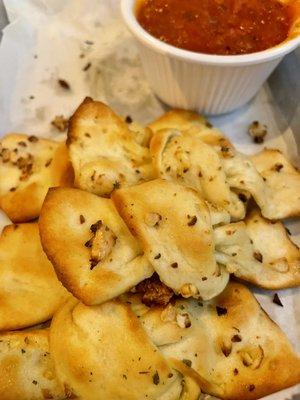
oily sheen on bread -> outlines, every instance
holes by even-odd
[[[177,293],[187,297],[193,296],[208,299],[213,297],[222,291],[228,282],[229,275],[224,268],[218,266],[215,259],[212,227],[209,210],[206,204],[196,191],[190,188],[164,180],[158,179],[129,188],[119,190],[113,193],[112,198],[120,214],[124,219],[132,233],[139,241],[145,254],[162,281]]]
[[[26,223],[28,224],[10,225],[6,226],[3,231],[0,238],[0,330],[11,330],[18,329],[34,325],[45,321],[52,318],[53,314],[60,305],[69,295],[57,278],[54,270],[43,250],[40,242],[38,224],[36,223]]]
[[[70,156],[75,173],[75,184],[78,188],[103,196],[109,196],[114,189],[123,186],[131,185],[150,178],[152,174],[152,168],[149,149],[139,144],[133,132],[129,130],[128,125],[107,106],[100,102],[87,98],[78,108],[70,120],[68,135],[68,142]]]
[[[47,399],[60,400],[65,400],[67,397],[65,392],[60,386],[56,378],[53,360],[49,351],[49,329],[38,329],[36,330],[4,333],[0,334],[0,396],[1,400],[43,400]]]
[[[112,201],[78,189],[68,188],[56,188],[49,191],[43,205],[39,222],[41,241],[45,252],[52,263],[60,280],[72,294],[86,304],[97,304],[120,295],[130,289],[138,283],[152,275],[153,270],[147,259],[143,256],[137,242],[132,236],[123,221],[118,214]]]
[[[139,303],[137,296],[127,299],[149,337],[167,359],[172,360],[174,368],[197,381],[204,391],[224,400],[251,400],[258,399],[300,382],[300,360],[293,350],[286,337],[280,329],[261,308],[252,293],[243,285],[236,283],[230,283],[220,295],[208,302],[200,302],[193,299],[178,299],[165,307],[149,308]]]
[[[73,181],[73,174],[67,150],[65,144],[56,142],[52,140],[42,139],[35,136],[29,136],[22,134],[10,134],[2,138],[0,146],[0,207],[8,216],[14,222],[26,222],[38,217],[44,199],[49,188],[55,186],[71,186]]]
[[[116,300],[92,307],[86,306],[72,299],[63,306],[55,316],[51,324],[50,345],[50,351],[54,360],[58,379],[62,385],[68,387],[74,398],[85,400],[105,399],[116,400],[179,400],[182,391],[181,380],[181,375],[176,372],[149,339],[142,326],[128,304]]]

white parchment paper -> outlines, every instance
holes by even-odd
[[[0,50],[0,136],[12,131],[51,137],[61,140],[65,138],[64,134],[58,132],[49,124],[56,115],[69,117],[86,95],[106,102],[119,113],[124,116],[129,115],[134,119],[145,124],[160,115],[166,107],[155,98],[144,76],[139,59],[134,40],[122,22],[119,11],[119,0],[4,0],[10,23],[4,30]],[[254,100],[240,110],[225,116],[211,118],[212,122],[223,130],[240,150],[246,153],[258,152],[261,146],[252,143],[247,134],[247,128],[253,120],[258,120],[268,125],[268,136],[263,146],[279,148],[296,164],[300,163],[295,135],[278,108],[267,83]],[[268,313],[281,327],[286,333],[296,349],[300,354],[300,289],[279,291],[284,309],[272,303],[273,292],[254,289],[255,295]],[[269,400],[293,400],[300,399],[300,384],[298,386],[268,397]],[[300,245],[300,221],[289,221],[288,226],[292,232],[295,241]],[[59,78],[69,82],[70,90],[63,89],[58,83]],[[8,222],[6,216],[0,216],[1,227]]]

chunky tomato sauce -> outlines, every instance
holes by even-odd
[[[173,46],[195,52],[224,55],[246,54],[264,50],[274,46],[285,40],[288,36],[292,21],[292,17],[290,7],[275,0],[143,0],[139,0],[137,10],[137,19],[141,26],[153,36]]]

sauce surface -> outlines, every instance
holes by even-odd
[[[138,5],[136,17],[141,26],[153,36],[173,46],[195,52],[222,55],[231,55],[246,54],[261,51],[274,46],[284,41],[288,36],[292,21],[292,17],[290,7],[275,0],[143,0]]]

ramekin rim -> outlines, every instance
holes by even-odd
[[[150,47],[160,53],[191,63],[206,64],[220,66],[239,66],[264,63],[284,56],[294,50],[300,43],[300,36],[296,37],[269,49],[258,52],[241,55],[214,55],[194,52],[187,50],[181,49],[163,42],[148,33],[137,21],[134,11],[134,5],[137,0],[121,0],[121,11],[126,25],[135,36],[148,47]]]

